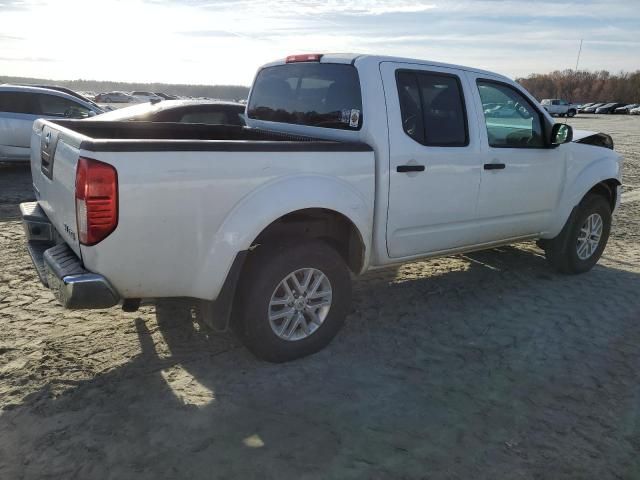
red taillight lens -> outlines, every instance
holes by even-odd
[[[118,189],[117,172],[113,166],[91,159],[80,157],[77,165],[75,190],[76,194],[76,212],[77,226],[80,243],[87,245],[94,245],[108,236],[117,227],[118,219]]]
[[[319,62],[323,54],[300,54],[298,55],[291,55],[286,57],[286,63],[307,62]]]

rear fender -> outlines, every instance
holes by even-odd
[[[212,244],[199,272],[195,275],[196,281],[193,290],[198,298],[215,299],[219,292],[238,252],[249,249],[260,233],[273,222],[283,216],[295,211],[310,208],[319,208],[336,211],[350,220],[356,227],[361,237],[365,248],[364,269],[369,262],[373,217],[373,199],[368,201],[350,184],[335,177],[300,175],[276,180],[259,188],[237,204],[225,219],[212,240]]]

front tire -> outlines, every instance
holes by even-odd
[[[570,110],[567,112],[567,116],[570,118],[574,117],[576,115],[576,111],[574,110]]]
[[[608,201],[602,195],[588,195],[583,200],[574,210],[568,220],[560,234],[556,237],[543,243],[547,259],[551,266],[561,273],[572,274],[584,273],[592,269],[600,258],[606,246],[610,232],[611,224],[611,208]]]
[[[237,313],[233,321],[234,329],[248,349],[259,358],[272,362],[285,362],[315,353],[330,343],[343,324],[350,307],[351,297],[351,283],[349,270],[341,256],[325,242],[318,240],[301,239],[294,242],[273,246],[267,245],[259,246],[248,259],[241,281],[237,299]]]

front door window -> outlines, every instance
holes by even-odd
[[[524,96],[515,89],[507,85],[491,81],[478,80],[477,83],[485,119],[489,146],[497,148],[541,148],[545,146],[542,124],[539,112],[533,106]]]

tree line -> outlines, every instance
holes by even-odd
[[[55,80],[36,78],[0,76],[0,83],[54,85],[69,88],[75,91],[89,91],[97,93],[115,91],[150,91],[182,96],[205,97],[224,100],[241,100],[247,98],[249,90],[247,86],[229,85],[200,85],[153,83],[138,83],[107,81],[85,80]]]
[[[532,74],[525,78],[518,78],[517,81],[539,100],[547,98],[558,98],[568,100],[575,103],[590,102],[609,102],[640,103],[640,70],[632,72],[621,72],[617,74],[612,74],[607,71],[579,71],[568,69],[561,71],[556,71],[545,74]]]

